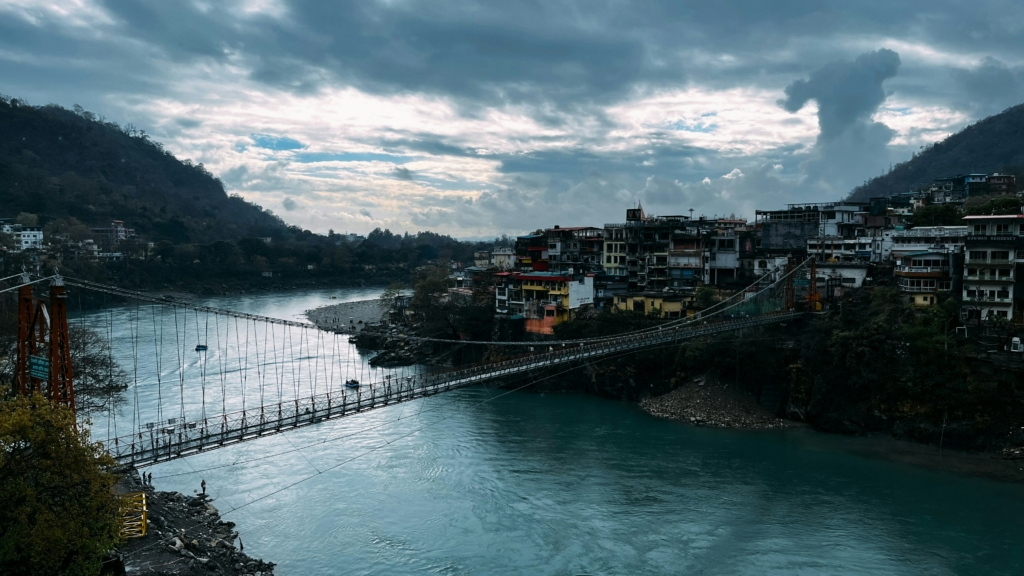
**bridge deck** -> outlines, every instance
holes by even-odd
[[[147,423],[145,431],[117,438],[107,448],[118,462],[139,467],[183,457],[252,439],[318,423],[324,420],[342,417],[455,389],[568,364],[598,360],[604,357],[658,347],[713,334],[782,322],[803,316],[801,312],[782,312],[685,327],[680,327],[548,352],[506,361],[458,370],[439,375],[411,377],[404,381],[390,380],[349,391],[322,394],[303,399],[280,402],[251,410],[228,413],[196,421],[165,424]]]

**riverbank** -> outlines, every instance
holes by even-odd
[[[130,470],[118,487],[121,492],[146,492],[148,527],[146,537],[129,539],[116,550],[127,574],[143,576],[185,575],[190,576],[273,576],[275,564],[250,557],[244,553],[242,541],[234,523],[222,521],[213,499],[204,494],[189,496],[176,492],[162,492],[141,483],[136,470]]]
[[[640,406],[649,413],[655,416],[682,421],[696,426],[759,429],[795,427],[802,425],[793,421],[779,418],[761,406],[749,391],[725,384],[716,379],[705,376],[688,381],[668,394],[647,398],[640,401]]]
[[[324,306],[304,311],[306,317],[321,329],[349,333],[355,333],[360,331],[370,323],[377,322],[381,319],[382,312],[378,300],[362,300],[364,301],[346,302]]]

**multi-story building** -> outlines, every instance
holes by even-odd
[[[903,254],[895,263],[894,273],[900,290],[906,302],[919,306],[929,306],[937,303],[939,294],[951,292],[962,270],[962,247],[931,250]]]
[[[740,238],[732,232],[727,234],[710,236],[705,237],[703,242],[704,248],[704,275],[703,280],[704,284],[717,285],[726,282],[737,280],[739,276],[740,264]]]
[[[897,259],[909,254],[932,250],[946,251],[951,250],[962,250],[968,233],[968,226],[923,226],[910,229],[895,229],[889,235],[891,247],[889,249],[891,257]]]
[[[670,287],[669,262],[673,233],[693,227],[691,220],[685,216],[646,216],[642,206],[627,210],[625,223],[606,224],[604,236],[605,252],[604,265],[606,273],[624,275],[628,278],[629,291],[661,290]]]
[[[850,262],[855,261],[871,261],[873,253],[873,238],[866,236],[860,236],[853,238],[829,237],[808,239],[807,248],[808,255],[816,255],[820,261]]]
[[[695,226],[680,230],[674,230],[671,235],[671,243],[668,258],[668,269],[670,280],[670,287],[676,289],[696,288],[704,279],[704,238]]]
[[[500,314],[524,317],[526,332],[541,334],[552,334],[554,326],[569,319],[574,312],[593,305],[594,301],[594,277],[590,275],[571,276],[552,272],[502,272],[495,275],[495,283],[496,311]]]
[[[490,262],[491,266],[503,271],[513,269],[516,265],[516,254],[514,249],[510,248],[496,248],[492,251]]]
[[[692,294],[688,298],[678,294],[668,294],[659,292],[620,295],[615,298],[615,309],[622,311],[631,311],[650,315],[655,314],[660,318],[679,318],[687,316],[688,304],[692,304]]]
[[[1024,262],[1024,214],[982,215],[964,217],[968,224],[969,234],[965,239],[965,252],[962,309],[967,320],[998,318],[1014,319],[1016,272],[1019,263]]]
[[[515,247],[516,260],[520,271],[526,271],[535,270],[538,271],[548,271],[548,245],[546,236],[542,234],[531,234],[517,237]]]
[[[12,251],[17,252],[33,249],[41,249],[43,244],[43,231],[41,227],[33,226],[25,226],[21,224],[4,223],[0,225],[0,231],[11,236],[13,240],[13,244]]]
[[[572,274],[578,272],[595,272],[603,268],[602,255],[604,244],[604,230],[593,227],[578,227],[564,228],[557,226],[546,230],[548,269],[554,272]]]
[[[805,251],[808,239],[826,237],[855,238],[864,225],[868,204],[848,201],[804,204],[789,204],[786,210],[766,211],[756,211],[755,221],[762,234],[761,248],[769,249],[785,249],[797,251]]]

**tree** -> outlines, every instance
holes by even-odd
[[[405,288],[405,284],[401,282],[397,282],[389,285],[382,293],[379,299],[378,304],[381,311],[382,320],[386,320],[390,314],[396,307],[397,302]]]
[[[717,302],[717,297],[714,289],[708,286],[702,286],[696,290],[695,296],[698,307],[702,309],[708,308]]]
[[[56,574],[69,576],[98,574],[103,554],[116,545],[118,538],[118,501],[112,490],[117,479],[110,471],[115,464],[99,443],[91,442],[86,428],[76,431],[74,414],[68,409],[51,403],[39,394],[29,397],[11,397],[0,400],[0,503],[0,573],[10,576]]]
[[[954,205],[950,204],[939,204],[935,205],[924,206],[916,210],[911,216],[910,223],[913,227],[924,226],[952,226],[961,225],[963,216],[959,209]]]
[[[1019,214],[1021,211],[1021,200],[1014,195],[1006,195],[992,198],[980,205],[970,206],[966,208],[966,214],[971,215],[992,215]]]
[[[22,212],[17,215],[16,219],[16,223],[25,226],[38,226],[38,216],[35,214],[24,212]]]

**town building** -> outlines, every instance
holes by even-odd
[[[490,265],[491,257],[490,253],[485,250],[481,251],[475,251],[473,258],[473,267],[486,268]]]
[[[531,234],[517,237],[515,246],[515,250],[517,265],[520,271],[548,271],[548,245],[546,236],[542,234]]]
[[[892,258],[897,259],[909,254],[932,250],[946,251],[951,250],[963,250],[965,239],[968,235],[968,226],[923,226],[910,229],[899,228],[892,231],[889,235],[891,242],[888,255]]]
[[[755,216],[755,225],[761,230],[761,247],[768,249],[784,249],[796,251],[805,251],[809,238],[837,237],[846,239],[857,237],[859,229],[864,227],[868,203],[846,201],[825,203],[789,204],[786,210],[763,211],[757,210]]]
[[[940,293],[948,293],[953,291],[962,270],[963,247],[929,250],[904,254],[896,260],[894,272],[900,292],[904,295],[905,302],[919,306],[929,306],[937,303]]]
[[[516,254],[514,249],[510,248],[495,248],[491,253],[490,263],[492,267],[502,271],[514,269],[516,265]]]
[[[1024,261],[1024,213],[1004,215],[988,215],[966,216],[964,220],[968,223],[969,234],[965,239],[965,252],[962,306],[966,320],[981,320],[995,318],[1014,319],[1015,298],[1019,292],[1015,291],[1018,264]]]
[[[645,293],[620,295],[615,298],[615,308],[620,311],[628,311],[640,313],[647,315],[655,315],[662,319],[680,318],[688,315],[687,309],[693,310],[692,295],[686,296],[678,294],[669,294],[657,292],[647,292]]]
[[[646,216],[642,206],[626,210],[626,222],[605,224],[604,231],[604,267],[607,274],[627,276],[629,292],[659,290],[670,287],[669,262],[673,235],[693,227],[692,221],[687,216]]]
[[[525,332],[537,334],[553,334],[553,327],[570,319],[577,311],[594,306],[594,277],[590,275],[578,275],[574,277],[553,272],[500,272],[495,275],[495,304],[496,312],[514,317],[519,316],[525,320]]]
[[[553,272],[564,274],[570,274],[582,272],[597,272],[603,269],[602,254],[604,247],[604,230],[594,227],[579,227],[563,228],[558,225],[550,229],[546,230],[548,269]]]
[[[25,226],[21,224],[3,222],[0,226],[0,232],[10,235],[13,241],[12,252],[20,252],[26,250],[37,250],[42,248],[44,236],[42,228],[37,226]]]

